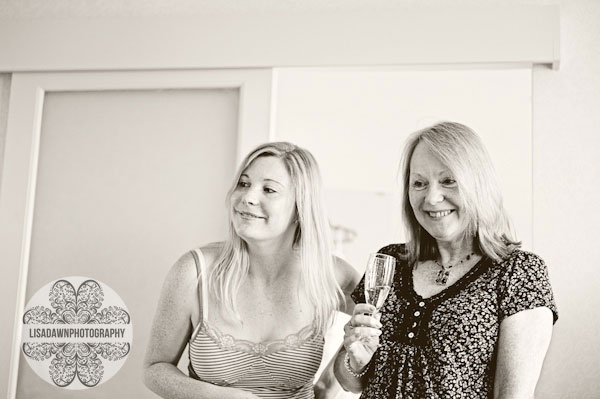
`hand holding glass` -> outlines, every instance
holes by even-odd
[[[366,303],[375,306],[377,312],[381,308],[389,293],[393,280],[395,269],[396,261],[394,257],[387,255],[378,253],[370,254],[365,273],[365,285],[364,283]]]

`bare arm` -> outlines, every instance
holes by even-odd
[[[503,320],[500,326],[497,361],[494,388],[494,399],[534,399],[534,391],[541,372],[543,361],[550,342],[552,331],[552,312],[546,306],[533,309],[521,311]]]
[[[336,379],[333,370],[333,363],[336,357],[333,357],[321,374],[318,381],[316,382],[314,387],[315,399],[331,399],[336,398],[341,388]]]
[[[335,376],[342,387],[346,391],[356,393],[360,393],[364,388],[366,377],[356,377],[350,374],[346,368],[345,361],[346,351],[343,345],[335,358],[334,370]]]
[[[238,399],[257,399],[256,395],[233,388],[222,387],[193,379],[183,373],[177,368],[177,364],[186,345],[192,333],[192,325],[191,320],[192,314],[199,301],[197,293],[196,280],[196,265],[192,255],[188,252],[172,267],[164,283],[151,330],[143,368],[143,376],[145,385],[159,396],[169,399],[233,398]]]
[[[354,307],[354,313],[350,320],[344,327],[344,338],[343,347],[338,353],[335,360],[334,371],[336,377],[338,381],[345,390],[357,393],[361,392],[365,385],[367,379],[366,374],[370,362],[375,352],[379,346],[379,337],[381,334],[381,324],[377,318],[372,316],[376,309],[371,305],[361,303]]]
[[[344,296],[344,301],[338,310],[346,314],[351,315],[354,308],[354,302],[351,297],[352,292],[360,280],[360,276],[355,268],[341,258],[334,257],[335,272],[338,283],[342,289]],[[319,379],[315,384],[315,395],[316,399],[322,399],[335,398],[339,392],[341,388],[336,379],[334,372],[334,368],[335,356],[333,356],[327,366],[323,371]]]
[[[357,270],[346,261],[338,257],[334,257],[335,263],[335,270],[338,283],[342,289],[344,296],[344,302],[339,310],[339,311],[351,316],[353,312],[355,304],[351,296],[352,293],[359,282],[361,277]]]

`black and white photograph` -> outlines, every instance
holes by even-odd
[[[8,399],[123,399],[600,399],[600,275],[599,215],[594,202],[600,195],[600,1],[594,0],[124,0],[0,0],[0,263],[1,317],[0,394]]]

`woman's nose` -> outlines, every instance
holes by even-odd
[[[426,196],[426,202],[430,204],[431,205],[435,205],[443,201],[444,197],[442,189],[436,184],[431,184],[429,188],[428,189]]]
[[[246,204],[253,205],[257,205],[259,201],[258,200],[258,195],[255,189],[249,188],[249,189],[245,191],[242,197],[242,201]]]

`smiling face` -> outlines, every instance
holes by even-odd
[[[270,240],[283,244],[288,242],[292,245],[296,226],[294,222],[296,218],[295,193],[290,176],[283,161],[275,156],[261,156],[254,160],[242,173],[236,187],[231,196],[232,220],[236,233],[247,242],[264,242]]]
[[[427,147],[424,143],[419,143],[416,147],[410,160],[409,199],[414,214],[419,224],[434,238],[439,242],[451,243],[457,243],[463,238],[467,223],[464,208],[464,203],[459,192],[457,183],[449,170]]]

